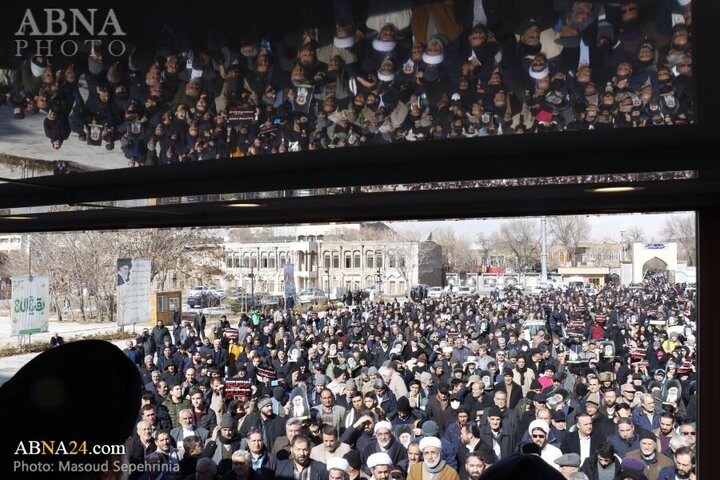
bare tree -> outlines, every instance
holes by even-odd
[[[641,226],[634,225],[624,232],[624,241],[630,244],[638,242],[646,242],[646,236],[644,231]]]
[[[473,271],[476,269],[476,261],[471,249],[471,243],[469,239],[465,237],[457,235],[455,231],[449,228],[444,229],[433,232],[433,240],[442,247],[444,264],[447,265],[450,272]]]
[[[479,258],[477,263],[479,267],[484,269],[489,263],[489,257],[491,249],[492,241],[483,231],[477,235],[476,240],[476,244],[479,249]]]
[[[29,236],[29,255],[23,252],[12,257],[8,270],[17,275],[32,273],[36,275],[48,275],[50,282],[51,304],[61,320],[66,305],[78,308],[83,321],[91,317],[110,321],[114,320],[117,258],[149,258],[152,262],[151,277],[163,291],[168,275],[176,272],[188,278],[207,278],[225,273],[219,268],[222,251],[219,240],[205,235],[204,231],[197,229],[153,230],[131,230],[120,232],[103,232],[95,231],[60,233],[34,234]]]
[[[152,260],[151,281],[156,281],[160,290],[165,290],[165,285],[170,275],[177,272],[184,276],[197,279],[202,283],[203,279],[225,274],[219,267],[222,256],[221,239],[208,237],[198,229],[189,228],[175,230],[163,229],[133,230],[125,242],[120,245],[120,257],[147,258]]]
[[[406,293],[409,297],[412,283],[427,284],[433,286],[440,285],[443,280],[443,263],[444,253],[443,248],[438,242],[434,241],[430,236],[417,242],[405,242],[398,251],[397,270],[405,281],[407,289]]]
[[[558,216],[549,218],[549,224],[550,232],[556,242],[565,247],[573,266],[577,266],[577,250],[581,242],[585,242],[589,239],[590,229],[590,224],[585,216]]]
[[[540,235],[537,221],[532,219],[517,219],[505,222],[497,232],[491,237],[494,248],[506,251],[514,256],[517,270],[521,272],[534,270],[540,259]]]
[[[685,260],[689,266],[696,265],[696,250],[697,252],[695,214],[688,214],[686,215],[672,215],[666,221],[661,233],[663,237],[666,241],[674,241],[678,243],[679,247],[679,256]]]

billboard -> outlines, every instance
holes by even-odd
[[[150,321],[151,266],[151,259],[140,259],[118,258],[117,263],[117,321],[119,326],[129,325],[142,322]]]
[[[47,276],[21,276],[12,278],[12,298],[11,317],[12,327],[11,336],[48,332],[49,310],[49,280]]]
[[[288,299],[292,299],[294,301],[296,297],[296,289],[294,277],[294,264],[289,263],[284,265],[284,295],[287,306],[288,302]]]

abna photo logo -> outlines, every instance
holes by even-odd
[[[106,52],[115,57],[121,57],[126,51],[126,44],[120,37],[126,36],[113,9],[103,10],[94,8],[86,9],[72,8],[68,9],[54,8],[47,8],[35,12],[31,9],[26,9],[19,27],[15,34],[15,54],[19,57],[28,55],[35,56],[51,57],[57,53],[70,57],[76,55],[82,46],[89,47],[92,54],[100,45],[106,44]]]

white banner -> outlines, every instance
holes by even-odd
[[[284,294],[286,303],[289,298],[295,299],[296,295],[296,289],[294,277],[294,265],[289,263],[284,265]]]
[[[47,276],[21,276],[12,278],[12,293],[11,316],[12,327],[11,336],[48,332],[49,310],[49,280]]]
[[[117,322],[120,326],[150,321],[151,268],[151,259],[130,259],[118,259],[117,280]]]

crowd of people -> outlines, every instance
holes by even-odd
[[[145,385],[129,462],[163,465],[162,479],[291,480],[394,480],[526,478],[653,480],[693,479],[697,445],[696,316],[694,289],[658,280],[646,282],[642,288],[607,285],[594,294],[575,288],[550,289],[539,295],[513,290],[489,296],[398,299],[345,299],[324,311],[265,308],[231,323],[224,315],[217,323],[199,318],[169,328],[161,323],[129,343],[123,352],[136,364]],[[509,468],[531,468],[531,473],[508,474]]]
[[[328,3],[332,17],[327,23],[299,14],[296,32],[266,34],[249,29],[211,30],[203,42],[182,42],[188,32],[173,31],[170,23],[158,26],[157,45],[129,47],[126,56],[114,57],[104,44],[74,56],[32,56],[0,72],[0,101],[7,104],[19,121],[29,114],[45,114],[44,132],[53,148],[60,149],[69,138],[113,150],[118,143],[131,166],[171,164],[212,159],[401,142],[573,130],[678,125],[693,122],[695,106],[692,72],[692,17],[690,0],[622,0],[615,2],[513,0],[406,0],[395,2],[335,0]]]

